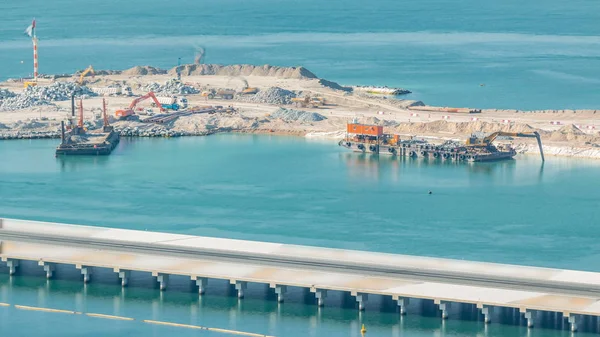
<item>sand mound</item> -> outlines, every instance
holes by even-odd
[[[536,131],[536,129],[527,124],[509,124],[485,122],[478,121],[474,122],[449,122],[445,120],[440,120],[426,123],[400,123],[395,129],[396,132],[407,133],[434,133],[441,132],[466,135],[469,135],[473,133],[490,133],[498,131],[511,132],[531,132]]]
[[[258,66],[252,65],[230,65],[208,64],[188,64],[172,68],[168,73],[176,76],[178,67],[180,70],[182,75],[186,76],[193,75],[209,75],[232,76],[265,76],[296,79],[312,79],[318,77],[304,67],[282,67],[267,65]]]
[[[344,87],[335,82],[329,81],[324,79],[320,79],[319,82],[319,84],[323,86],[331,89],[343,91],[348,92],[352,92],[352,88],[350,87]]]
[[[592,135],[588,135],[575,126],[571,124],[572,125],[566,125],[561,128],[546,135],[545,139],[546,138],[552,141],[562,141],[585,142],[597,142],[599,138]]]
[[[165,70],[157,68],[150,66],[135,66],[135,67],[122,71],[122,74],[125,75],[135,76],[136,75],[153,75],[164,74],[168,73]]]
[[[569,124],[571,125],[566,125],[556,131],[558,133],[568,135],[585,135],[585,133],[573,124]]]

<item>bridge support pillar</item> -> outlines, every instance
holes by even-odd
[[[195,281],[195,282],[198,287],[198,291],[199,295],[203,295],[205,293],[208,280],[207,278],[192,276],[192,280]]]
[[[401,315],[405,315],[406,313],[406,307],[408,306],[409,302],[409,298],[404,298],[396,296],[393,296],[393,300],[395,300],[396,301],[399,308],[400,314]]]
[[[365,310],[365,306],[368,299],[368,294],[363,293],[351,292],[351,295],[355,297],[358,304],[358,308],[360,312],[361,311]]]
[[[327,290],[312,288],[311,287],[310,291],[315,294],[315,298],[317,299],[317,304],[319,307],[323,307],[324,305],[324,301],[327,296]]]
[[[491,323],[491,316],[493,307],[487,306],[488,305],[477,304],[477,308],[481,310],[481,312],[484,317],[484,323],[488,324]]]
[[[170,275],[161,273],[153,272],[152,275],[157,278],[157,282],[159,283],[159,289],[162,291],[166,290],[166,289],[168,285],[169,276]]]
[[[529,328],[533,328],[534,326],[534,312],[524,309],[519,310],[524,314],[524,317],[527,321],[527,327]]]
[[[117,273],[119,278],[121,281],[121,283],[122,287],[126,287],[128,284],[130,276],[130,271],[126,270],[121,270],[117,268],[116,267],[113,271]]]
[[[247,283],[243,281],[230,280],[230,283],[234,285],[235,285],[235,289],[237,290],[237,297],[240,299],[244,298],[244,293],[247,286]]]
[[[567,316],[570,327],[571,332],[576,332],[578,328],[576,316],[572,314],[565,313],[564,316]]]
[[[52,278],[55,270],[55,264],[53,263],[45,262],[43,261],[39,261],[37,265],[42,266],[46,274],[46,278],[48,279]]]
[[[88,266],[78,265],[76,265],[76,268],[81,270],[81,274],[83,275],[83,279],[84,283],[89,283],[89,282],[91,278],[92,271],[92,267]]]
[[[278,303],[280,303],[284,302],[284,294],[286,293],[287,289],[287,287],[285,286],[273,284],[270,284],[270,287],[274,289],[276,294],[277,294],[277,299]]]
[[[437,304],[442,314],[442,319],[444,319],[444,320],[448,318],[448,312],[450,308],[450,302],[447,302],[439,300],[434,300],[434,304]]]
[[[19,266],[19,260],[15,259],[5,259],[6,264],[9,269],[9,275],[15,275],[17,271],[17,267]]]

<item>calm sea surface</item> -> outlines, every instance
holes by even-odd
[[[549,158],[543,167],[538,156],[520,156],[514,161],[474,164],[441,163],[423,160],[404,160],[345,152],[333,141],[317,141],[294,137],[231,135],[172,139],[124,139],[111,157],[55,158],[52,153],[57,140],[0,141],[0,215],[7,217],[255,240],[554,267],[600,271],[598,189],[600,163],[595,161]],[[356,336],[360,322],[368,324],[370,335],[397,335],[426,336],[437,330],[441,335],[467,336],[483,332],[483,325],[476,322],[448,322],[442,327],[436,318],[411,315],[400,322],[397,313],[379,311],[388,304],[376,298],[361,316],[341,297],[319,312],[299,289],[281,308],[271,298],[265,301],[266,287],[255,286],[241,304],[228,292],[226,284],[215,282],[202,301],[183,279],[162,295],[153,286],[150,275],[137,275],[132,287],[122,292],[113,272],[98,273],[91,284],[84,287],[75,268],[58,270],[59,279],[46,283],[34,266],[27,274],[9,280],[5,269],[0,269],[0,302],[173,321],[288,336]],[[122,328],[136,335],[164,333],[177,328],[149,326],[138,321],[107,324],[89,317],[27,312],[0,307],[0,331],[39,331],[41,325],[23,326],[23,322],[34,319],[50,326],[58,322],[66,327],[49,330],[50,336],[62,336],[74,326],[99,331],[98,336],[118,336]],[[512,336],[526,333],[518,327],[491,325],[492,336]],[[182,336],[200,333],[184,330]]]
[[[222,135],[203,138],[124,140],[114,154],[106,158],[53,158],[54,141],[0,141],[0,216],[9,217],[322,246],[600,271],[599,185],[599,162],[550,158],[543,167],[537,157],[519,157],[516,161],[472,165],[380,158],[343,152],[335,143],[283,137]],[[285,66],[304,65],[321,77],[347,84],[372,84],[405,87],[415,92],[410,97],[433,105],[531,109],[599,108],[600,76],[600,3],[582,0],[564,1],[394,1],[242,0],[198,1],[130,1],[0,0],[0,80],[32,73],[31,42],[22,33],[33,17],[37,17],[41,73],[71,73],[92,64],[97,69],[124,69],[141,63],[168,68],[176,65],[178,56],[190,63],[197,47],[207,48],[206,63],[268,63]],[[92,283],[84,287],[73,269],[59,270],[58,279],[47,282],[32,267],[28,273],[9,279],[4,268],[0,266],[0,302],[129,316],[136,321],[108,321],[81,315],[32,312],[0,307],[0,335],[12,336],[162,336],[217,336],[211,332],[147,325],[142,318],[265,333],[282,337],[319,336],[357,336],[361,323],[368,325],[368,336],[527,336],[526,328],[495,324],[485,328],[481,322],[459,321],[457,312],[443,326],[428,308],[415,308],[402,321],[382,299],[373,298],[366,312],[359,315],[344,298],[333,298],[329,306],[319,311],[300,290],[281,306],[265,298],[266,288],[253,287],[241,303],[230,294],[226,284],[210,283],[208,295],[200,300],[182,279],[161,295],[146,275],[136,275],[132,287],[122,291],[111,272],[97,272]],[[561,332],[535,329],[528,336],[563,336]]]
[[[207,49],[206,63],[232,63],[271,64],[289,66],[303,65],[321,77],[347,84],[372,84],[405,87],[415,92],[410,97],[432,105],[531,109],[600,108],[600,28],[598,24],[600,3],[586,0],[519,1],[515,0],[491,1],[466,0],[454,1],[432,0],[411,1],[381,0],[371,3],[358,0],[258,0],[182,1],[130,0],[79,1],[59,0],[5,0],[0,2],[0,78],[27,76],[32,72],[31,41],[22,33],[35,16],[38,24],[40,68],[41,73],[72,73],[91,64],[98,69],[121,69],[146,64],[168,68],[175,66],[179,57],[191,64],[195,48],[201,46]]]

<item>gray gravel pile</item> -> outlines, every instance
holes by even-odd
[[[35,97],[29,96],[23,93],[19,95],[3,100],[0,105],[0,111],[9,111],[14,110],[25,109],[34,106],[48,105],[52,104],[48,101],[43,100]]]
[[[73,94],[77,97],[86,96],[96,96],[98,95],[85,86],[80,86],[73,82],[56,82],[48,86],[42,86],[28,87],[24,92],[9,98],[2,100],[0,107],[0,111],[8,111],[28,108],[33,106],[50,105],[52,101],[62,101],[69,100]]]
[[[189,86],[177,81],[172,80],[168,81],[163,85],[155,82],[145,86],[142,88],[146,91],[151,91],[158,95],[174,95],[178,94],[181,95],[198,94],[199,92],[195,87]]]
[[[10,98],[16,96],[16,94],[12,92],[7,89],[0,89],[0,101],[5,100],[3,99]]]
[[[292,109],[280,108],[274,113],[269,116],[281,119],[285,121],[313,122],[321,121],[327,119],[326,117],[320,114],[316,113],[298,110]]]
[[[257,103],[276,104],[290,104],[292,103],[291,99],[297,96],[294,92],[277,87],[273,87],[263,90],[254,95],[240,96],[238,99],[241,101]]]
[[[15,128],[24,129],[35,129],[40,128],[46,126],[46,124],[40,123],[38,121],[34,120],[28,120],[24,121],[17,121],[14,126]]]
[[[150,128],[142,128],[135,126],[126,126],[122,128],[115,128],[115,131],[120,133],[121,136],[134,137],[178,137],[188,135],[184,132],[177,131],[165,129],[164,127],[157,126]]]

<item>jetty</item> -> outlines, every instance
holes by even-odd
[[[269,285],[277,296],[277,301],[284,302],[288,288],[298,287],[314,294],[315,304],[321,306],[326,305],[328,294],[342,292],[355,299],[357,310],[364,310],[369,298],[382,297],[395,301],[402,316],[412,301],[428,302],[438,307],[440,319],[448,319],[453,306],[466,306],[479,311],[484,322],[490,323],[495,315],[504,312],[517,315],[531,328],[542,315],[550,313],[564,318],[572,331],[577,330],[579,324],[594,324],[600,316],[600,273],[446,259],[293,245],[109,228],[72,225],[0,218],[0,255],[12,276],[24,265],[45,270],[46,277],[52,278],[58,264],[71,265],[80,270],[84,282],[90,282],[95,269],[107,269],[117,274],[122,286],[127,286],[132,272],[143,272],[155,278],[161,291],[167,290],[170,276],[185,276],[197,286],[199,294],[205,294],[207,283],[213,280],[226,280],[242,299],[248,285],[257,284]]]

